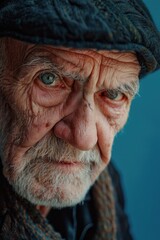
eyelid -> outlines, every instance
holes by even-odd
[[[51,69],[40,69],[40,70],[36,72],[33,78],[33,82],[34,82],[40,86],[46,88],[46,89],[49,88],[47,89],[51,88],[56,87],[56,85],[60,84],[61,78],[60,76]],[[42,82],[41,77],[44,73],[50,73],[55,75],[55,82],[54,80],[53,84],[50,84],[48,85]],[[56,82],[57,80],[57,84]]]
[[[46,73],[50,73],[61,79],[62,78],[60,74],[56,72],[51,69],[45,69],[47,70],[43,70],[39,71],[38,77],[39,76]]]
[[[106,91],[111,93],[111,92],[115,93],[119,93],[122,94],[127,95],[127,92],[120,90],[122,89],[116,88],[112,88],[114,89],[107,89]],[[129,93],[128,92],[128,94],[129,94]]]
[[[52,68],[54,67],[47,65],[49,66],[43,65],[42,66],[38,66],[38,71],[36,68],[35,70],[36,74],[35,72],[35,77],[33,78],[35,78],[40,75],[45,73],[49,73],[53,74],[57,76],[61,79],[62,79],[61,73],[59,71],[58,72],[56,68]]]
[[[108,93],[108,97],[106,94],[106,97],[111,101],[116,101],[114,102],[118,101],[116,102],[121,101],[125,99],[128,98],[125,93],[124,94],[121,90],[120,92],[119,89],[108,89],[106,92]]]
[[[113,91],[117,91],[119,93],[123,94],[128,98],[132,98],[137,94],[139,89],[139,85],[138,81],[135,81],[128,84],[125,84],[121,85],[116,88],[107,89]]]
[[[31,63],[27,63],[22,65],[18,73],[18,77],[21,79],[28,77],[32,78],[31,79],[31,80],[36,78],[41,72],[47,72],[47,71],[58,75],[60,76],[61,74],[57,71],[56,67],[50,64],[51,63],[44,62],[46,63],[38,62],[40,63],[34,62],[36,63],[32,62]]]
[[[60,89],[64,88],[62,89],[67,89],[69,90],[73,84],[74,81],[72,80],[67,79],[63,76],[57,71],[56,72],[52,69],[46,69],[44,70],[45,69],[38,71],[35,75],[33,79],[33,81],[34,81],[41,87],[45,89],[49,89],[52,90],[57,89],[58,91],[58,87]],[[56,78],[54,83],[49,85],[45,84],[39,79],[41,74],[43,74],[44,73],[51,73],[57,76],[56,77]]]

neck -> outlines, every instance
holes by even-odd
[[[46,218],[51,208],[52,207],[41,206],[43,205],[38,205],[37,204],[36,209],[39,210],[40,214],[45,218]]]

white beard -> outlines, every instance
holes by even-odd
[[[51,206],[58,208],[74,205],[83,200],[87,192],[90,187],[94,182],[104,167],[98,150],[96,147],[92,150],[86,151],[81,151],[64,142],[64,141],[55,137],[45,137],[29,150],[27,152],[21,160],[21,165],[14,167],[14,173],[16,177],[14,181],[10,181],[10,183],[14,188],[17,193],[28,200],[34,204],[39,205]],[[62,164],[62,166],[56,163],[65,162],[75,162],[71,166]]]

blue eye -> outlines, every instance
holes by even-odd
[[[42,82],[46,85],[54,85],[57,79],[57,75],[53,74],[55,73],[46,72],[45,73],[41,73],[39,77]]]
[[[102,91],[102,96],[105,97],[106,97],[111,100],[115,101],[119,101],[123,99],[124,98],[124,94],[119,91],[112,89],[108,90],[107,90],[103,92]]]

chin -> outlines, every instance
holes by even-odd
[[[46,163],[37,161],[33,161],[32,163],[28,164],[22,172],[16,174],[17,176],[14,182],[10,182],[16,192],[21,196],[26,199],[33,204],[37,205],[41,205],[48,206],[56,208],[61,208],[75,205],[84,200],[85,196],[89,189],[92,185],[101,172],[101,168],[99,165],[95,164],[90,165],[89,163],[85,164],[81,164],[70,166],[71,165],[64,166],[64,164],[60,164]]]
[[[52,188],[47,189],[44,194],[42,194],[43,190],[39,190],[39,191],[33,193],[34,189],[34,186],[31,190],[31,191],[19,193],[24,197],[30,202],[35,205],[41,205],[56,208],[61,208],[73,206],[83,201],[88,190],[90,186],[89,184],[86,188],[86,186],[82,188],[82,187],[77,190],[77,187],[76,187],[72,185],[68,185],[64,184],[65,185],[57,186],[58,187],[53,186]]]
[[[63,142],[62,140],[55,138],[49,139],[45,138],[39,142],[19,159],[18,150],[17,153],[17,157],[14,165],[5,158],[3,162],[4,175],[17,193],[22,197],[26,199],[33,204],[48,206],[56,208],[60,208],[74,205],[84,200],[86,193],[93,184],[105,167],[106,166],[106,162],[102,160],[99,149],[96,145],[92,150],[86,151],[81,151]]]

